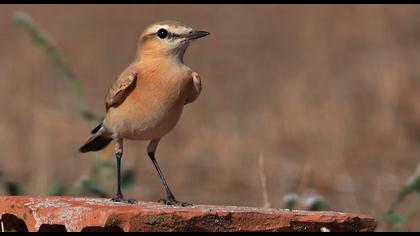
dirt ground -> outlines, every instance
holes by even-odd
[[[78,154],[78,147],[86,140],[93,125],[86,122],[77,111],[76,100],[52,62],[11,19],[15,11],[24,11],[32,17],[36,25],[45,30],[58,48],[83,85],[84,97],[90,109],[99,114],[104,114],[104,97],[113,80],[133,59],[140,33],[149,24],[162,20],[178,20],[199,29],[210,31],[210,36],[192,44],[185,56],[185,62],[202,76],[204,90],[197,101],[186,107],[178,125],[160,144],[157,155],[164,172],[178,199],[203,204],[215,204],[263,206],[263,197],[258,164],[260,155],[264,156],[269,201],[273,207],[282,207],[282,197],[290,192],[306,193],[312,190],[328,199],[330,210],[367,213],[378,218],[384,213],[400,189],[414,172],[420,160],[420,6],[344,5],[46,5],[0,5],[0,134],[0,169],[7,177],[23,183],[30,194],[43,194],[50,183],[57,180],[71,183],[90,172],[93,162],[92,154]],[[145,142],[128,141],[125,145],[124,167],[135,169],[136,185],[126,193],[131,197],[146,200],[155,200],[163,197],[164,192],[152,164],[147,158]],[[399,210],[403,211],[417,199],[408,197]],[[420,230],[419,225],[412,222],[404,230]]]

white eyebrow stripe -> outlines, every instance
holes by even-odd
[[[159,29],[163,28],[167,30],[172,33],[174,33],[180,35],[184,34],[192,30],[193,29],[182,26],[172,26],[164,24],[165,25],[155,25],[150,29],[150,33],[154,33],[158,31]]]

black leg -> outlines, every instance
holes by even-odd
[[[175,198],[168,185],[165,179],[157,162],[155,158],[155,154],[150,152],[148,154],[154,165],[157,171],[163,185],[165,189],[167,194],[168,200],[175,200]]]
[[[121,188],[121,166],[122,152],[118,152],[116,153],[117,165],[117,193],[115,198],[112,198],[112,201],[117,202],[124,202],[131,203],[136,203],[136,201],[132,199],[126,200],[124,200],[124,199]]]
[[[167,194],[167,199],[160,200],[164,203],[168,205],[188,206],[191,206],[192,204],[181,202],[177,201],[174,196],[169,187],[163,175],[161,170],[155,157],[155,153],[153,152],[148,152],[148,155],[149,157],[152,161],[157,171],[163,185]]]
[[[116,155],[117,165],[117,192],[116,197],[111,200],[118,202],[119,202],[123,200],[123,195],[121,189],[121,165],[122,153],[120,152],[118,152],[114,155]]]

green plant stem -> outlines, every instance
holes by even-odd
[[[47,37],[43,32],[36,27],[34,25],[30,19],[29,16],[22,12],[17,12],[14,16],[14,20],[15,24],[24,30],[31,38],[37,45],[41,47],[57,66],[64,79],[67,81],[68,85],[77,98],[77,103],[79,111],[84,118],[88,121],[100,122],[103,119],[87,109],[87,107],[82,98],[82,87],[81,85],[70,68],[63,60],[60,54],[57,49]]]

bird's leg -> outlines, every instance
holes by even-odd
[[[121,186],[121,162],[123,155],[123,143],[122,139],[118,139],[116,144],[115,147],[115,154],[117,162],[117,192],[116,197],[111,199],[112,201],[117,202],[135,203],[136,203],[136,200],[132,199],[125,200],[122,193]]]
[[[167,198],[165,199],[161,199],[160,202],[162,202],[167,205],[186,206],[192,206],[192,204],[184,202],[180,202],[175,199],[175,197],[169,187],[163,175],[161,170],[155,157],[155,152],[158,144],[160,140],[156,140],[152,140],[149,144],[147,150],[148,148],[148,155],[151,160],[153,163],[156,169],[167,194]]]
[[[123,199],[123,195],[121,189],[121,164],[122,154],[123,153],[119,152],[117,154],[116,152],[117,166],[117,194],[115,200],[117,201],[121,201]]]

